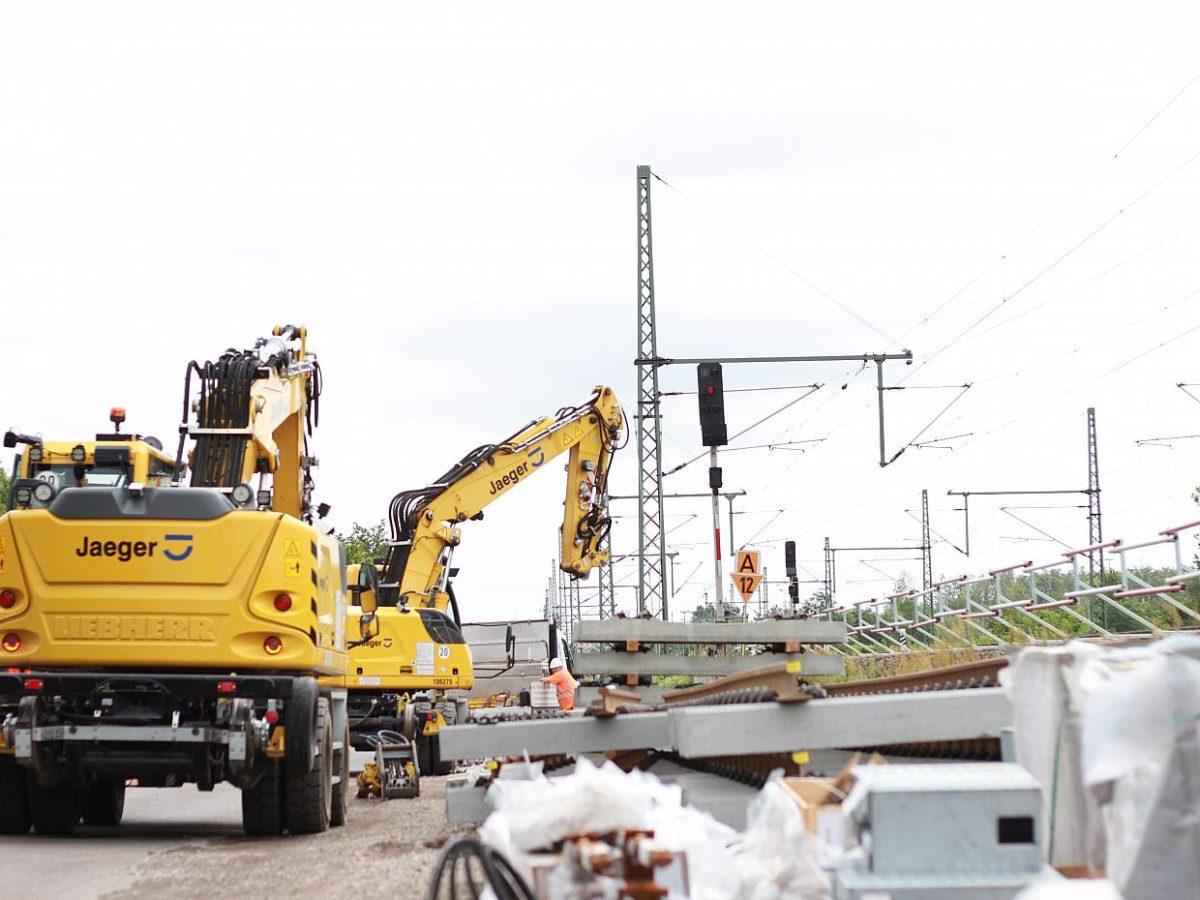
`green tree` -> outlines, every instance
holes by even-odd
[[[11,478],[1,465],[0,468],[0,515],[8,511],[8,500],[11,488]]]
[[[832,606],[831,598],[823,592],[818,592],[813,594],[799,605],[799,612],[805,615],[814,615],[824,611]]]
[[[380,520],[376,525],[368,526],[355,522],[352,526],[348,535],[338,535],[345,548],[347,564],[374,562],[387,556],[389,549],[388,543],[389,539],[387,527],[384,521]]]

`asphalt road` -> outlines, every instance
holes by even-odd
[[[128,788],[122,825],[112,828],[81,826],[72,837],[0,836],[0,869],[4,874],[4,895],[34,900],[53,898],[144,900],[163,898],[208,898],[252,891],[258,895],[290,897],[419,898],[424,894],[432,861],[447,837],[467,829],[445,825],[442,778],[422,778],[422,796],[414,800],[352,800],[347,825],[323,834],[297,837],[247,838],[241,832],[240,791],[224,784],[205,794],[190,785],[174,789]]]

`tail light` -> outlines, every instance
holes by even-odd
[[[12,633],[7,633],[0,641],[0,648],[7,652],[14,653],[20,650],[22,646],[22,642],[18,634]]]
[[[23,683],[25,690],[30,691],[39,691],[43,689],[44,685],[44,680],[41,678],[26,678]]]
[[[270,656],[275,656],[282,652],[283,646],[282,640],[278,637],[272,635],[263,640],[263,651]]]
[[[274,607],[281,612],[286,612],[292,608],[292,600],[289,594],[281,593],[274,598]]]
[[[266,711],[264,718],[267,723],[273,725],[279,720],[279,715],[277,711],[273,709]]]
[[[0,591],[0,609],[9,609],[16,605],[16,595],[13,591],[5,589],[5,590]]]

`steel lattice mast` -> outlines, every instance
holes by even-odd
[[[922,592],[929,591],[933,583],[932,550],[931,532],[929,516],[928,493],[927,489],[922,489],[921,495],[922,553]],[[930,600],[930,607],[931,613],[933,608],[932,594]],[[916,612],[914,608],[914,617]]]
[[[639,473],[638,517],[639,548],[638,612],[658,609],[664,621],[669,619],[668,603],[664,590],[664,579],[667,561],[663,533],[661,418],[658,367],[654,361],[658,359],[655,314],[651,220],[651,171],[649,166],[637,166],[638,276],[638,399],[636,414]]]
[[[613,579],[612,560],[610,555],[609,559],[598,567],[598,587],[597,594],[598,616],[601,620],[616,615],[615,593]],[[601,538],[597,546],[598,550],[608,550],[611,555],[611,530]],[[609,509],[610,500],[606,490],[603,499],[604,509]]]
[[[1088,505],[1089,545],[1094,547],[1103,543],[1098,462],[1098,449],[1096,427],[1095,409],[1090,406],[1087,410],[1088,465]],[[1098,585],[1096,578],[1097,570],[1103,580],[1104,564],[1103,549],[1089,552],[1089,567],[1090,583],[1094,586]]]

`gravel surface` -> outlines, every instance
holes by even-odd
[[[420,798],[409,800],[352,799],[347,824],[323,834],[297,837],[257,838],[229,835],[201,840],[153,853],[139,866],[130,887],[100,895],[105,900],[177,898],[204,898],[240,895],[248,889],[262,896],[285,896],[289,898],[386,897],[395,900],[420,900],[427,888],[431,866],[442,844],[453,835],[472,832],[472,827],[447,825],[444,813],[444,778],[422,777]]]

